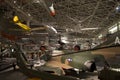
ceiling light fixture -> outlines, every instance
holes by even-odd
[[[57,30],[53,27],[51,27],[52,30],[56,33],[57,33]]]
[[[41,32],[37,33],[38,32],[32,34],[37,34],[40,35],[38,34],[43,35],[47,35],[49,33],[39,33]]]
[[[18,1],[15,0],[14,3],[14,4]]]
[[[119,4],[116,8],[116,12],[120,12],[120,6]]]
[[[33,0],[33,3],[40,3],[40,0]]]
[[[31,16],[30,12],[29,14],[28,12],[28,16]]]
[[[98,28],[83,28],[80,30],[96,30],[100,28]]]
[[[48,26],[45,27],[49,27],[47,28],[51,29],[56,33],[58,33],[56,29],[54,27],[46,25]]]

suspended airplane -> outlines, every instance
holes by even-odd
[[[1,23],[0,21],[1,24],[0,29],[1,27],[1,31],[0,32],[2,37],[8,38],[8,39],[13,41],[16,40],[20,39],[26,35],[24,34],[28,35],[25,33],[30,33],[31,34],[35,32],[33,31],[41,31],[39,30],[44,31],[45,31],[49,33],[50,32],[51,33],[55,33],[56,34],[57,33],[56,29],[50,26],[46,25],[42,25],[32,28],[30,27],[26,24],[21,22],[19,18],[17,17],[19,16],[15,16],[14,15],[13,20],[14,21],[7,19],[1,17]],[[8,24],[10,25],[5,25],[4,23]]]
[[[79,74],[80,70],[94,71],[95,70],[97,65],[94,65],[100,62],[104,63],[102,65],[102,69],[104,66],[108,66],[109,68],[109,64],[106,61],[104,57],[105,56],[103,56],[99,54],[92,54],[89,52],[98,50],[103,49],[109,50],[111,48],[115,48],[115,46],[107,47],[96,49],[89,50],[85,51],[76,52],[72,53],[74,52],[67,54],[61,54],[57,55],[53,54],[52,56],[47,54],[43,54],[45,55],[41,57],[45,57],[41,60],[43,62],[41,63],[36,62],[34,63],[29,63],[29,62],[22,51],[22,47],[21,49],[20,45],[16,44],[17,45],[14,45],[16,51],[14,52],[13,53],[17,59],[18,61],[18,66],[19,66],[21,71],[26,75],[33,78],[39,78],[43,80],[57,80],[55,79],[62,80],[60,79],[67,80],[78,80],[78,78],[74,77],[76,78],[72,77],[72,78],[67,75],[75,75]],[[38,65],[39,64],[41,65]],[[101,67],[101,64],[100,65]],[[30,67],[32,68],[29,68]],[[45,77],[46,76],[48,77]]]
[[[41,0],[42,4],[48,12],[50,15],[54,17],[56,14],[54,7],[54,5],[53,0]]]

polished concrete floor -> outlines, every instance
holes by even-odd
[[[27,80],[29,78],[26,76],[18,70],[11,70],[9,71],[8,71],[0,73],[0,80]]]

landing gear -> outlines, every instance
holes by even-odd
[[[89,71],[92,72],[94,72],[96,70],[96,66],[95,62],[93,62],[90,67]]]
[[[16,70],[16,64],[15,63],[11,64],[13,65],[13,69]]]
[[[72,68],[70,69],[63,69],[65,73],[65,75],[69,76],[73,75],[71,76],[76,76],[77,74],[77,72]]]

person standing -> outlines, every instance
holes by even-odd
[[[79,45],[75,45],[74,47],[74,51],[77,51],[75,52],[80,51],[80,46]]]

